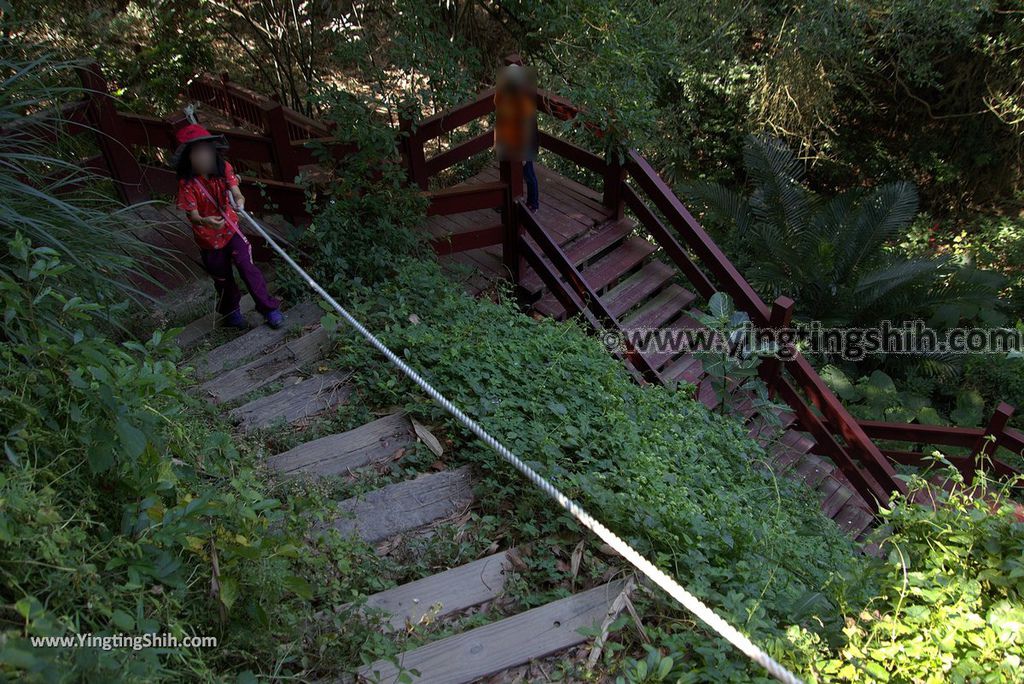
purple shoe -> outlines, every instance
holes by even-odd
[[[267,324],[274,329],[280,328],[284,321],[284,317],[280,311],[275,309],[268,312],[265,316]]]
[[[239,329],[249,329],[249,324],[239,309],[236,309],[224,317],[224,324],[228,327]]]

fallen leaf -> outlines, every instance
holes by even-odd
[[[506,557],[511,564],[514,570],[521,572],[525,572],[528,568],[527,564],[522,559],[519,549],[515,548],[512,548],[506,551]]]
[[[584,540],[581,540],[573,550],[571,558],[571,575],[574,580],[577,577],[581,563],[584,547]]]
[[[443,447],[434,435],[423,425],[414,419],[411,420],[416,436],[437,456],[443,456]]]

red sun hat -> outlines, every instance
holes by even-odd
[[[175,137],[179,145],[174,155],[175,160],[181,156],[190,144],[201,142],[211,142],[216,146],[222,148],[227,148],[227,142],[224,136],[220,134],[212,134],[205,128],[198,124],[189,124],[176,131]]]

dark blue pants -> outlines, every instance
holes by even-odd
[[[523,165],[523,176],[527,190],[527,195],[526,202],[528,207],[535,209],[539,206],[539,193],[538,180],[534,169],[534,165],[533,161],[526,161]]]

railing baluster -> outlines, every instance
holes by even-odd
[[[502,222],[505,228],[502,252],[503,266],[511,282],[518,286],[522,274],[521,263],[521,257],[519,249],[521,223],[515,203],[517,199],[523,195],[523,170],[522,163],[518,160],[501,160],[499,164],[499,173],[500,181],[505,184],[506,190],[505,204],[502,210]]]
[[[98,134],[96,138],[118,193],[125,202],[132,203],[148,200],[148,194],[143,186],[143,176],[141,167],[132,152],[121,140],[122,127],[119,121],[119,116],[114,102],[109,94],[106,82],[98,63],[90,63],[79,70],[80,79],[90,101],[90,108]]]
[[[780,331],[789,327],[791,323],[794,309],[794,303],[792,299],[781,295],[773,303],[769,316],[768,328],[776,334]],[[783,361],[778,354],[784,350],[779,349],[774,356],[763,359],[758,370],[761,378],[767,386],[769,397],[774,398],[777,393],[777,386]]]
[[[617,220],[622,218],[624,213],[624,205],[623,188],[627,172],[618,159],[615,158],[606,164],[603,176],[603,195],[602,199],[604,206],[610,209],[612,218]]]

